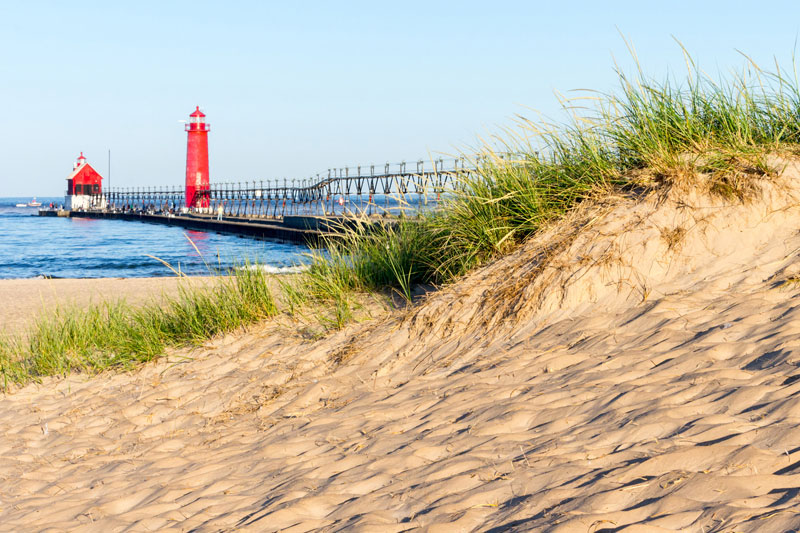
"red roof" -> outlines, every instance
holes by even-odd
[[[205,117],[206,115],[199,110],[199,106],[196,106],[196,110],[189,116],[192,117]]]
[[[67,180],[73,179],[76,183],[101,183],[102,177],[89,163],[81,163],[67,178]]]

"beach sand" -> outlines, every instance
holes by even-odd
[[[4,334],[22,333],[39,315],[52,311],[56,306],[81,308],[93,304],[123,300],[134,305],[140,305],[152,301],[161,301],[166,297],[177,295],[179,283],[206,284],[215,278],[207,277],[180,278],[176,277],[160,277],[156,278],[111,278],[89,279],[26,279],[0,280],[0,323]]]
[[[800,526],[800,282],[800,206],[800,166],[791,163],[777,186],[765,185],[763,198],[745,205],[692,193],[639,200],[619,198],[583,211],[495,263],[428,297],[411,311],[360,324],[313,342],[277,326],[217,339],[202,348],[173,354],[132,373],[47,379],[0,397],[0,531],[113,531],[491,531],[608,532],[695,531],[788,531]]]

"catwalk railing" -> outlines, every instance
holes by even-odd
[[[350,167],[329,170],[326,177],[319,176],[302,180],[293,179],[259,180],[213,184],[210,189],[194,199],[194,205],[206,204],[207,208],[194,210],[217,214],[221,207],[225,216],[279,218],[288,215],[308,215],[331,216],[358,213],[369,214],[407,214],[431,209],[437,205],[444,196],[458,189],[463,179],[476,172],[476,166],[463,159],[439,159],[435,161]],[[179,211],[185,204],[184,189],[179,187],[141,187],[112,189],[102,194],[108,209],[159,212]],[[94,203],[100,205],[98,195]]]

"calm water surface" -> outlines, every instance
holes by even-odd
[[[156,257],[189,275],[209,274],[209,268],[227,268],[241,263],[246,259],[264,264],[272,271],[286,270],[304,263],[307,246],[272,242],[215,233],[192,231],[174,227],[128,221],[77,219],[35,216],[38,208],[17,208],[16,203],[28,203],[31,198],[0,198],[0,279],[31,278],[41,276],[73,278],[174,276]],[[63,198],[38,198],[46,207],[50,202],[63,203]]]

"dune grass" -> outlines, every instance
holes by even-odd
[[[134,306],[121,301],[106,302],[82,308],[58,307],[39,317],[23,335],[0,336],[0,391],[8,390],[10,384],[21,385],[45,376],[64,375],[72,372],[95,373],[111,370],[128,370],[163,355],[167,349],[197,346],[218,335],[238,331],[282,314],[301,324],[315,337],[332,329],[339,329],[356,318],[365,298],[362,287],[346,286],[341,280],[332,281],[330,273],[320,270],[288,276],[269,274],[259,264],[246,262],[229,272],[210,271],[218,277],[213,283],[195,284],[191,278],[181,278],[177,296],[154,300],[142,306]]]
[[[286,314],[296,314],[309,307],[326,308],[317,317],[327,328],[340,328],[352,319],[358,292],[392,290],[410,301],[415,284],[444,284],[507,252],[587,199],[601,197],[611,192],[696,187],[734,201],[746,200],[756,180],[772,173],[767,161],[770,154],[796,154],[800,145],[800,99],[796,71],[764,70],[748,60],[741,73],[719,81],[704,76],[687,54],[687,75],[681,80],[670,78],[660,81],[647,78],[639,68],[631,77],[620,71],[617,92],[588,94],[588,108],[573,99],[562,103],[573,119],[556,124],[519,117],[516,124],[480,151],[474,172],[463,176],[436,211],[411,218],[379,222],[367,219],[344,227],[323,241],[325,250],[311,253],[311,268],[294,281],[279,281]],[[83,310],[65,310],[40,320],[24,339],[0,340],[0,369],[4,383],[20,383],[46,375],[130,367],[158,356],[168,347],[198,344],[212,336],[273,316],[279,312],[265,275],[259,269],[242,269],[211,291],[188,288],[166,305],[135,309],[122,305],[106,305]],[[500,152],[516,154],[511,158],[498,156]]]
[[[427,265],[434,259],[425,257],[426,252],[433,250],[430,232],[425,219],[376,220],[364,218],[341,228],[324,240],[324,252],[318,251],[311,253],[311,268],[308,274],[308,282],[316,288],[313,292],[323,296],[345,294],[351,291],[375,291],[387,288],[394,288],[403,296],[410,300],[413,285],[432,281]]]
[[[796,154],[800,143],[800,94],[795,70],[763,70],[747,58],[742,72],[717,81],[702,74],[687,53],[687,76],[683,79],[649,80],[640,68],[631,77],[618,69],[619,89],[609,94],[589,93],[584,100],[563,101],[564,108],[573,118],[560,125],[519,117],[515,125],[495,139],[494,147],[485,144],[476,160],[475,172],[463,176],[436,211],[391,227],[384,225],[371,234],[358,227],[345,229],[327,243],[332,261],[326,264],[321,256],[315,263],[318,274],[345,290],[352,286],[372,289],[391,288],[408,297],[408,286],[415,283],[446,283],[509,251],[531,235],[570,211],[585,200],[625,190],[643,192],[674,187],[699,188],[732,201],[747,200],[757,180],[774,173],[767,161],[770,154]]]
[[[39,318],[26,335],[0,339],[0,370],[5,388],[9,382],[22,383],[43,376],[64,374],[75,371],[97,372],[109,369],[128,369],[161,355],[169,347],[197,345],[218,334],[234,330],[276,315],[278,311],[270,286],[268,275],[258,268],[238,268],[229,276],[220,276],[218,283],[208,287],[195,287],[188,281],[180,286],[178,295],[163,302],[134,307],[120,302],[99,304],[80,309],[60,308]]]

